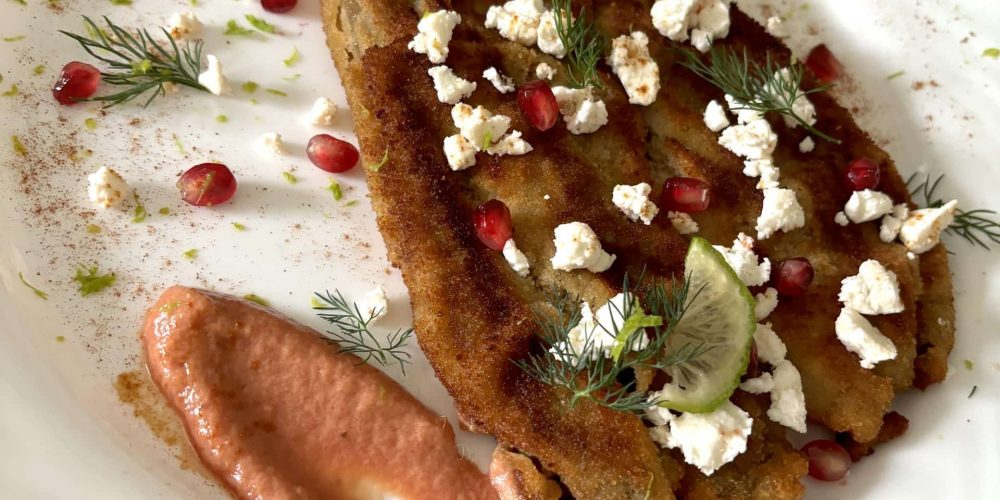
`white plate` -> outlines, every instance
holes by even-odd
[[[48,90],[63,63],[88,57],[56,29],[82,31],[81,14],[111,16],[118,24],[154,27],[175,11],[191,9],[186,1],[138,2],[132,7],[112,7],[107,0],[63,1],[61,11],[40,0],[0,2],[0,37],[27,36],[22,41],[0,42],[3,91],[16,82],[21,95],[0,98],[0,284],[0,496],[11,498],[223,498],[221,490],[198,474],[180,469],[173,449],[159,441],[116,395],[113,385],[117,373],[140,368],[137,334],[144,307],[169,283],[186,283],[238,294],[256,293],[290,316],[322,329],[309,308],[310,292],[337,287],[353,297],[380,283],[389,290],[392,311],[385,326],[395,328],[409,324],[406,291],[397,272],[389,268],[369,209],[361,169],[339,177],[346,197],[337,203],[325,189],[331,177],[311,166],[302,153],[305,141],[319,130],[306,124],[303,117],[315,97],[325,94],[345,106],[344,94],[325,49],[316,2],[304,1],[291,15],[267,15],[255,1],[216,0],[193,9],[206,24],[206,52],[218,55],[237,90],[224,98],[186,92],[160,100],[145,110],[131,104],[100,115],[94,105],[55,106]],[[858,122],[892,153],[904,175],[919,169],[949,173],[941,193],[959,198],[964,207],[999,207],[1000,147],[994,132],[1000,128],[1000,62],[980,56],[986,47],[1000,46],[1000,19],[992,2],[925,2],[903,9],[897,3],[855,0],[784,6],[773,10],[788,17],[792,46],[802,50],[823,39],[847,66],[851,83],[840,89],[844,103],[859,106]],[[958,343],[951,357],[952,375],[944,384],[900,398],[897,407],[912,420],[909,432],[855,467],[844,484],[809,483],[810,497],[997,498],[1000,494],[1000,437],[996,425],[1000,412],[1000,346],[997,335],[1000,266],[991,253],[951,240],[959,321]],[[226,163],[237,173],[241,188],[233,203],[210,210],[189,208],[178,200],[174,186],[177,174],[193,164],[213,160]],[[131,224],[131,215],[114,210],[95,214],[86,202],[86,175],[101,165],[114,166],[138,191],[151,216],[145,223]],[[432,408],[456,422],[452,404],[415,346],[410,346],[416,360],[404,377],[395,369],[386,370]],[[81,298],[71,279],[78,262],[117,272],[118,284],[101,294]],[[283,36],[223,37],[224,22],[249,13],[264,17],[285,32]],[[269,130],[283,134],[293,153],[280,158],[260,153],[254,141]],[[463,450],[482,466],[488,461],[491,440],[457,431]],[[343,112],[330,134],[353,139],[349,115]],[[30,150],[27,158],[13,156],[9,138],[16,133]],[[50,295],[41,301],[19,282],[18,272]],[[262,85],[253,97],[237,88],[247,79]],[[295,47],[302,61],[290,68],[282,64]],[[300,182],[290,186],[280,174],[292,169]],[[89,148],[93,154],[73,162],[68,155]],[[743,2],[750,12],[760,12],[764,2]],[[87,132],[82,122],[92,116],[100,125]],[[191,247],[200,250],[194,261],[180,255]],[[85,225],[98,224],[104,232],[88,235]],[[265,93],[264,87],[284,90],[287,98]],[[235,232],[232,222],[246,224],[248,231]],[[976,362],[973,370],[963,368],[964,358]],[[229,116],[226,125],[215,122],[218,114]]]

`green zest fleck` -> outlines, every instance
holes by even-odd
[[[141,202],[137,192],[133,192],[133,195],[136,205],[134,209],[132,223],[140,223],[146,220],[148,216],[148,212],[144,206]]]
[[[289,95],[288,94],[280,90],[271,88],[268,88],[264,90],[269,93],[283,97],[287,97]]]
[[[19,36],[8,37],[4,37],[3,40],[5,42],[14,42],[22,40],[26,38],[26,35],[17,35]]]
[[[301,76],[300,72],[287,77],[283,77],[282,79],[286,81],[292,82],[298,80]]]
[[[345,203],[346,208],[347,207],[351,207],[357,204],[358,202],[358,200],[351,200]]]
[[[162,215],[169,215],[170,211],[171,210],[167,207],[161,207],[158,211],[159,214]]]
[[[82,296],[87,296],[99,292],[112,285],[116,280],[116,276],[113,272],[105,275],[99,274],[97,266],[92,266],[87,268],[80,264],[77,269],[76,274],[73,279],[79,283],[80,285],[78,290]]]
[[[262,32],[272,34],[277,34],[278,32],[277,28],[264,20],[248,13],[245,17],[248,22],[256,29]]]
[[[97,234],[101,232],[101,230],[100,226],[93,224],[88,224],[85,229],[87,233],[92,234]]]
[[[183,155],[186,155],[186,151],[184,146],[176,134],[172,134],[172,137],[175,145],[179,153]]]
[[[215,118],[218,123],[228,123],[228,116],[224,114],[220,114]]]
[[[389,154],[387,147],[380,162],[376,164],[371,164],[366,167],[373,172],[378,172],[386,164],[389,159]]]
[[[42,65],[37,65],[33,70],[33,74],[37,75],[41,75],[44,71],[46,66]]]
[[[490,131],[487,131],[483,138],[483,140],[481,150],[485,150],[489,148],[492,143],[492,135]]]
[[[16,135],[12,135],[11,140],[14,152],[18,155],[23,156],[27,154],[27,149]]]
[[[197,257],[198,253],[198,249],[193,248],[184,252],[182,255],[185,258],[189,260],[193,260]]]
[[[250,81],[246,81],[241,87],[243,91],[251,94],[255,92],[259,86],[256,82]]]
[[[233,222],[232,225],[237,231],[241,231],[241,232],[246,230],[246,226],[238,222]]]
[[[190,0],[189,3],[192,7],[194,7],[198,6],[198,0]]]
[[[152,62],[148,59],[144,59],[135,61],[131,62],[131,67],[133,75],[144,75],[148,73],[152,68]]]
[[[254,34],[253,30],[248,29],[240,26],[236,20],[229,20],[226,25],[226,29],[223,34],[227,36],[248,36]]]
[[[613,347],[611,351],[612,359],[616,361],[618,360],[626,346],[631,344],[635,333],[647,327],[657,327],[663,325],[663,320],[661,316],[647,315],[638,304],[634,304],[631,315],[625,321],[620,328]]]
[[[300,60],[300,54],[296,47],[293,47],[293,51],[289,57],[283,60],[284,65],[287,67],[291,67]]]
[[[131,0],[110,0],[111,5],[125,6],[132,5],[133,1]]]
[[[44,292],[32,285],[27,282],[22,273],[19,272],[19,277],[21,282],[27,287],[32,290],[33,293],[44,300],[48,300],[48,293]]]
[[[93,118],[87,118],[84,122],[84,127],[88,130],[92,131],[96,129],[98,124],[97,125],[97,121]]]
[[[887,76],[887,80],[892,80],[901,76],[905,74],[905,71],[901,70]]]
[[[2,93],[1,95],[6,97],[18,95],[19,93],[19,89],[17,85],[13,84],[10,88],[10,89]]]
[[[285,180],[290,184],[295,184],[299,181],[297,179],[291,172],[285,171],[286,172],[282,172],[282,175]]]
[[[61,335],[55,337],[56,342],[61,343],[62,343],[65,341],[65,337]]]
[[[974,362],[970,360],[966,359],[963,361],[964,367],[968,370],[972,370],[974,367]]]
[[[331,180],[330,185],[326,189],[331,192],[334,199],[339,201],[343,195],[340,184],[336,180]]]
[[[1000,58],[1000,48],[988,48],[983,51],[982,56],[991,58],[996,60],[996,59]]]
[[[258,304],[266,307],[269,306],[269,302],[255,294],[251,293],[244,296],[244,299]]]

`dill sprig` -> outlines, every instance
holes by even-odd
[[[699,54],[689,49],[677,48],[682,55],[679,63],[741,103],[742,107],[732,111],[747,109],[762,113],[775,112],[793,119],[811,133],[832,143],[839,144],[841,141],[815,128],[794,112],[793,105],[799,98],[828,90],[832,85],[827,84],[806,91],[801,88],[805,69],[800,62],[793,63],[788,66],[787,77],[781,74],[782,67],[773,61],[768,53],[764,65],[750,59],[744,47],[742,54],[725,47],[714,47],[709,54],[709,63],[704,62]]]
[[[83,100],[103,102],[106,108],[126,103],[152,91],[142,106],[147,107],[155,98],[166,94],[165,84],[180,85],[207,92],[206,88],[197,81],[201,66],[202,41],[186,42],[182,48],[166,29],[161,30],[167,41],[166,45],[156,41],[147,29],[138,30],[137,37],[104,16],[108,31],[100,29],[89,17],[83,16],[88,37],[65,31],[60,32],[74,39],[92,56],[107,64],[109,69],[101,72],[102,81],[108,84],[125,88],[117,93],[89,98]]]
[[[318,292],[314,294],[319,300],[312,308],[317,311],[318,316],[336,327],[336,331],[326,331],[328,337],[339,345],[340,352],[353,354],[361,358],[361,363],[366,363],[373,360],[383,366],[397,363],[405,376],[405,365],[410,363],[411,355],[403,349],[413,332],[412,328],[404,330],[400,329],[389,335],[383,341],[370,330],[369,326],[382,311],[378,310],[374,311],[366,318],[356,303],[349,303],[337,289],[333,294],[327,291],[323,294]]]
[[[615,304],[611,325],[598,324],[598,328],[615,337],[617,346],[634,346],[648,330],[652,336],[642,348],[629,353],[614,353],[609,357],[595,347],[594,334],[588,336],[579,352],[569,342],[570,331],[580,323],[582,317],[579,299],[563,291],[551,292],[546,305],[535,309],[535,320],[539,328],[538,335],[542,344],[541,354],[529,354],[526,359],[512,362],[539,382],[570,392],[570,406],[584,399],[610,409],[628,413],[639,414],[660,402],[635,388],[635,379],[622,383],[620,377],[640,368],[663,370],[671,366],[688,363],[708,350],[703,345],[687,344],[667,354],[665,347],[670,335],[696,296],[690,297],[690,279],[669,288],[664,282],[655,280],[637,288],[645,299],[645,306],[649,314],[636,309],[636,293],[631,289],[627,276],[624,281],[624,310],[619,310]],[[639,328],[627,326],[636,317],[640,318]],[[616,324],[615,317],[623,318],[623,325]]]
[[[571,87],[584,88],[588,87],[603,88],[603,83],[598,74],[597,64],[604,55],[606,47],[606,41],[603,35],[598,32],[592,20],[588,19],[586,9],[581,9],[579,16],[573,17],[572,0],[552,0],[552,7],[556,29],[560,39],[566,51],[568,76]]]
[[[960,236],[971,244],[990,250],[990,244],[1000,244],[1000,223],[997,219],[997,211],[986,209],[977,209],[966,211],[961,209],[957,209],[952,223],[945,229],[946,233]],[[906,187],[914,198],[921,197],[923,202],[917,204],[927,208],[938,208],[944,205],[944,200],[937,197],[936,192],[944,177],[944,173],[933,179],[930,174],[925,174],[921,181],[919,173],[915,173],[906,180]]]

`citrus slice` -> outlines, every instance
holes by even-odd
[[[685,272],[690,281],[686,312],[675,327],[666,343],[667,352],[675,353],[683,349],[697,348],[701,353],[689,360],[665,369],[672,379],[659,393],[660,406],[683,412],[705,413],[713,411],[731,396],[747,366],[756,324],[754,301],[747,288],[719,252],[705,239],[696,236],[691,242],[685,261]]]

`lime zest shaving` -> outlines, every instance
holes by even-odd
[[[10,87],[10,89],[2,93],[1,95],[5,97],[15,96],[19,94],[19,90],[18,85],[14,84]]]
[[[373,172],[377,172],[388,162],[389,158],[389,151],[387,147],[384,152],[383,156],[380,162],[378,163],[371,164],[367,166],[368,170]]]
[[[266,307],[270,305],[268,301],[257,295],[253,293],[251,293],[243,296],[244,299],[258,304]]]
[[[286,172],[282,172],[282,175],[285,180],[290,184],[296,184],[298,181],[297,177],[293,174],[291,172],[285,171]]]
[[[247,14],[245,17],[249,24],[259,31],[270,34],[277,34],[278,32],[277,28],[263,19],[257,17],[251,14]]]
[[[260,85],[253,81],[248,81],[241,85],[241,89],[245,92],[253,94],[257,90]]]
[[[270,88],[266,88],[265,91],[274,95],[280,96],[283,97],[287,97],[288,95],[287,93],[278,89]]]
[[[15,153],[20,156],[25,156],[27,153],[27,149],[20,140],[17,135],[12,135],[11,138],[12,146]]]
[[[983,50],[982,57],[988,57],[994,59],[1000,59],[1000,48],[988,48]]]
[[[336,180],[331,180],[330,185],[326,189],[331,192],[334,199],[338,201],[342,198],[343,194],[340,184]]]
[[[293,47],[293,51],[289,57],[284,59],[283,62],[286,67],[290,67],[299,62],[301,57],[297,47]]]
[[[251,36],[254,32],[253,30],[242,27],[236,20],[229,20],[226,24],[226,29],[223,34],[227,36]]]
[[[664,325],[662,316],[647,315],[637,303],[632,306],[631,313],[620,328],[616,337],[611,352],[612,359],[616,361],[619,359],[626,346],[630,346],[634,341],[633,337],[636,332],[640,332],[647,327],[656,327]]]
[[[44,300],[48,300],[48,295],[47,293],[28,283],[21,272],[18,273],[21,282],[27,287],[32,290],[33,293]]]
[[[241,231],[241,232],[246,230],[246,226],[241,223],[237,222],[233,222],[232,225],[237,231]]]
[[[82,296],[87,296],[101,291],[112,285],[116,280],[116,276],[113,272],[105,275],[99,274],[97,266],[85,267],[81,264],[77,269],[73,280],[78,282],[80,285],[78,290]]]

